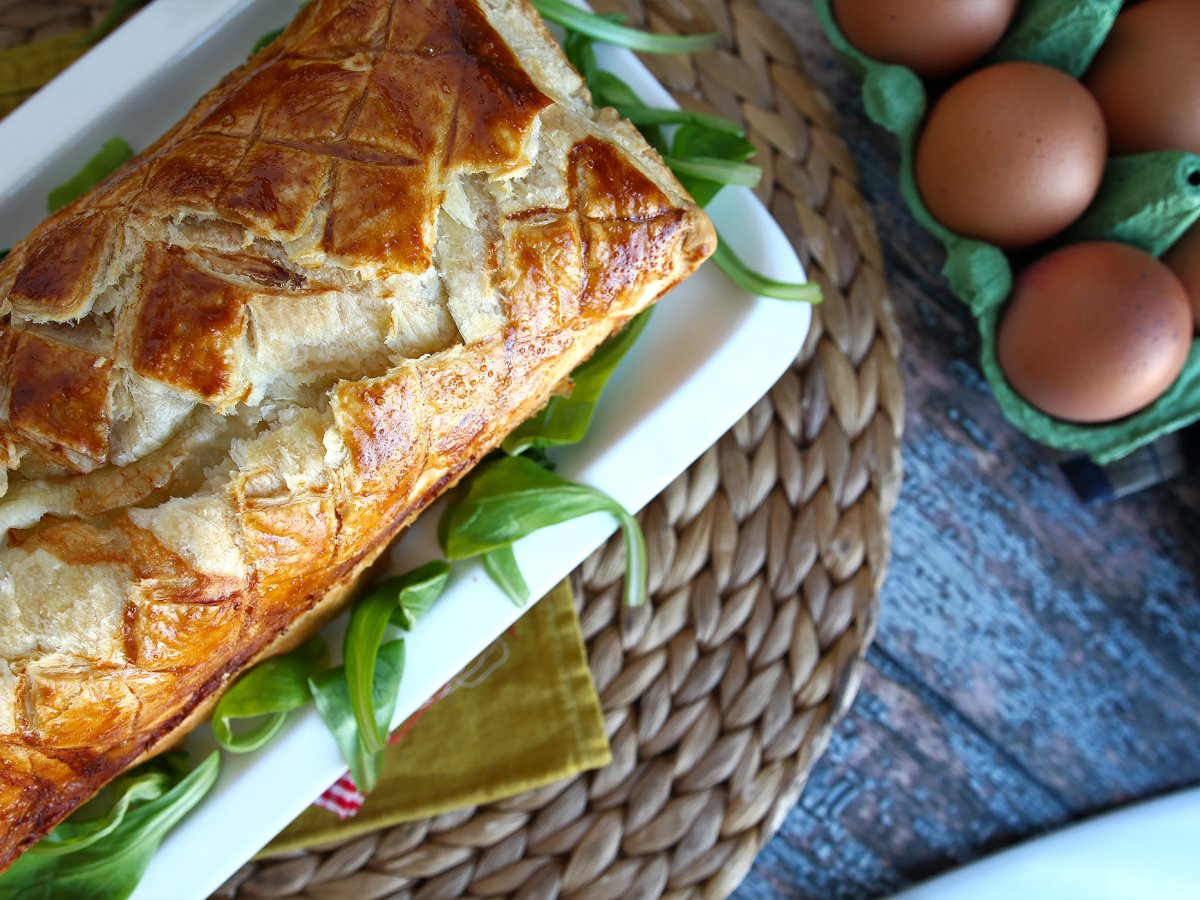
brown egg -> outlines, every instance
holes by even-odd
[[[1174,272],[1181,282],[1189,298],[1196,327],[1200,329],[1200,221],[1189,229],[1171,248],[1162,261]]]
[[[995,65],[972,73],[950,88],[932,109],[916,144],[915,175],[920,193],[931,214],[950,230],[1007,248],[1027,246],[1053,236],[1073,222],[1092,201],[1103,175],[1107,151],[1103,118],[1094,100],[1076,80],[1056,69],[1036,63],[1016,62]]]
[[[1144,407],[1163,394],[1180,374],[1192,342],[1192,317],[1183,286],[1166,266],[1140,250],[1115,242],[1090,242],[1068,246],[1052,253],[1030,266],[1017,280],[1012,298],[1002,316],[997,337],[997,358],[1010,385],[1032,405],[1055,418],[1090,424],[1122,418]]]
[[[864,54],[877,60],[906,66],[925,79],[936,79],[962,71],[980,59],[999,42],[1011,21],[1018,4],[1016,0],[834,0],[832,7],[837,24],[849,42]]]
[[[1174,149],[1200,153],[1200,2],[1196,0],[1146,0],[1122,12],[1084,79],[1099,103],[1106,119],[1113,154],[1123,154]]]

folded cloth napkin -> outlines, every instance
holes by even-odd
[[[86,51],[83,41],[86,32],[78,31],[24,45],[0,49],[0,117],[4,116],[36,91]]]
[[[261,852],[266,855],[335,842],[411,820],[502,799],[584,771],[607,765],[611,758],[600,705],[592,679],[569,583],[563,582],[485,651],[426,706],[398,729],[387,751],[386,765],[376,790],[363,801],[348,779],[342,779]]]

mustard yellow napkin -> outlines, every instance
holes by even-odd
[[[27,44],[0,50],[0,118],[7,114],[86,51],[82,41],[85,32],[83,30]]]
[[[402,738],[387,749],[387,762],[379,784],[355,817],[342,821],[325,809],[311,807],[262,851],[264,855],[330,843],[401,823],[512,796],[579,772],[607,765],[611,758],[599,701],[591,676],[570,588],[564,581],[462,672],[444,694],[410,723]]]

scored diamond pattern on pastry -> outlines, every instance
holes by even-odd
[[[597,344],[712,252],[713,234],[630,126],[591,113],[579,83],[523,0],[487,0],[488,9],[532,59],[524,67],[477,0],[313,0],[280,38],[217,86],[174,130],[93,193],[56,214],[0,263],[0,799],[0,866],[164,735],[324,598],[343,589],[399,530],[539,406]]]

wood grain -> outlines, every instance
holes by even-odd
[[[1200,781],[1200,481],[1194,474],[1105,508],[1078,504],[1050,456],[1006,424],[977,369],[978,340],[969,316],[939,276],[942,251],[913,221],[898,193],[894,142],[864,117],[856,83],[829,47],[807,1],[768,0],[768,11],[799,41],[807,70],[834,101],[885,247],[889,279],[904,331],[907,396],[904,493],[892,520],[894,557],[882,596],[879,629],[859,699],[816,769],[799,804],[737,893],[743,898],[879,896],[1076,818]]]

